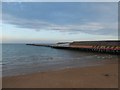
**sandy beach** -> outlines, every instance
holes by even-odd
[[[56,71],[43,72],[26,75],[22,75],[9,77],[4,77],[2,81],[3,81],[3,88],[117,88],[118,86],[118,65],[116,64],[109,64],[105,65],[91,67],[81,68],[74,68],[62,70]]]

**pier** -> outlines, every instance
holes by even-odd
[[[27,44],[25,45],[37,46],[42,46],[47,47],[51,47],[51,45],[45,44]]]
[[[116,54],[120,54],[120,41],[114,40],[110,40],[112,41],[75,41],[70,43],[66,42],[64,42],[53,44],[48,45],[46,44],[28,44],[26,45],[38,46],[42,46],[54,48],[59,49],[65,49],[76,50],[85,51],[89,52],[87,51],[94,52],[107,53]]]

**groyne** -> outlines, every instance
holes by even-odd
[[[42,46],[47,47],[51,47],[51,45],[47,44],[27,44],[25,45],[37,46]]]
[[[109,41],[76,41],[69,43],[65,43],[63,42],[49,45],[45,44],[26,44],[29,45],[38,46],[42,46],[54,48],[59,49],[65,49],[76,50],[85,51],[89,52],[87,51],[94,52],[107,53],[116,54],[120,54],[120,41],[116,40],[113,40]]]

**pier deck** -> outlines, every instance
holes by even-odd
[[[59,43],[50,45],[44,44],[26,44],[29,45],[38,46],[42,46],[54,48],[59,49],[67,49],[74,50],[89,51],[94,52],[107,53],[116,54],[120,54],[120,45],[119,47],[120,43],[119,41],[81,41],[83,42],[79,42],[65,43]]]

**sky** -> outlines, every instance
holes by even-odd
[[[2,39],[3,43],[30,43],[51,42],[77,41],[81,41],[108,40],[114,40],[118,39],[118,3],[116,2],[3,2],[2,5],[2,25],[0,22],[0,30],[2,30],[2,37],[0,40]]]

